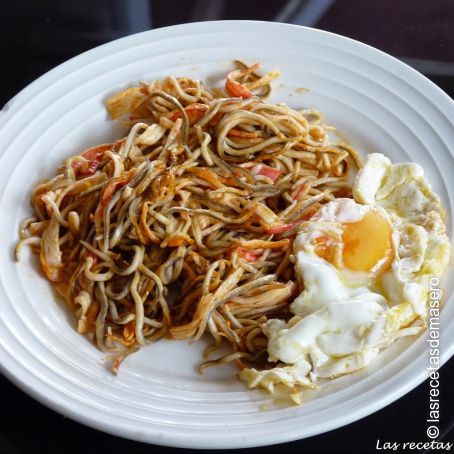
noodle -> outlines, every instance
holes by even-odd
[[[206,351],[208,355],[227,342],[231,348],[229,355],[202,363],[200,370],[212,365],[233,362],[242,368],[246,364],[262,367],[267,342],[261,327],[269,316],[289,319],[288,307],[300,286],[292,265],[292,242],[300,223],[309,218],[322,204],[339,196],[350,196],[349,171],[361,165],[357,153],[345,144],[333,143],[318,111],[295,111],[283,104],[273,105],[264,101],[278,72],[257,75],[258,64],[251,67],[237,61],[238,68],[227,76],[225,90],[209,90],[201,81],[173,77],[125,90],[109,99],[107,105],[110,115],[130,127],[129,133],[115,143],[96,146],[66,160],[53,179],[37,186],[32,195],[33,216],[21,223],[16,257],[24,245],[29,245],[39,255],[42,269],[77,316],[79,333],[91,333],[98,347],[115,355],[113,370],[117,371],[121,361],[139,347],[166,336],[175,339],[197,339],[206,333],[213,338],[213,345]]]

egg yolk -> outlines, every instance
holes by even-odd
[[[315,240],[316,251],[318,255],[339,268],[343,266],[353,271],[370,272],[372,271],[377,275],[389,269],[394,256],[391,239],[392,229],[387,220],[377,211],[371,210],[365,214],[363,218],[357,222],[343,224],[342,251],[342,263],[339,263],[341,249],[339,244],[331,240],[328,236],[324,235],[319,237]]]
[[[371,210],[365,214],[360,221],[352,223],[344,224],[343,237],[344,247],[342,257],[345,266],[353,271],[363,271],[368,272],[378,265],[376,272],[382,272],[390,267],[393,257],[392,240],[391,242],[392,229],[388,221],[377,211]]]

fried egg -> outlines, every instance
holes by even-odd
[[[355,180],[353,187],[353,199],[337,199],[322,206],[312,218],[302,224],[294,242],[295,268],[302,290],[289,307],[294,316],[287,322],[276,319],[268,320],[263,329],[268,339],[269,361],[283,364],[268,371],[245,370],[241,373],[251,386],[263,386],[270,390],[277,383],[307,386],[316,382],[318,378],[332,378],[355,371],[369,364],[380,350],[387,347],[399,337],[418,334],[424,327],[427,314],[428,282],[431,277],[441,277],[448,264],[450,253],[450,242],[445,232],[444,211],[437,195],[433,193],[420,166],[412,163],[393,164],[383,154],[370,154]]]

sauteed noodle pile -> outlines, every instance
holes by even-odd
[[[361,166],[356,153],[346,144],[333,142],[319,112],[311,110],[294,110],[283,104],[270,104],[263,99],[270,93],[270,83],[280,73],[257,74],[258,65],[249,67],[237,61],[238,69],[229,73],[223,89],[208,89],[202,82],[183,77],[170,77],[122,91],[107,101],[107,109],[112,119],[121,121],[130,128],[128,134],[116,142],[95,146],[67,159],[52,179],[36,186],[32,195],[33,217],[23,221],[16,253],[27,243],[38,254],[43,271],[77,317],[79,333],[91,333],[100,350],[113,353],[113,369],[116,373],[122,359],[139,347],[166,337],[177,339],[198,339],[206,332],[213,340],[201,367],[233,361],[240,367],[267,368],[267,340],[261,328],[268,318],[290,318],[288,306],[302,288],[292,264],[293,240],[300,223],[310,218],[322,205],[338,197],[351,197],[351,190],[347,179],[350,169]],[[223,342],[231,346],[231,354],[214,359],[212,354]]]

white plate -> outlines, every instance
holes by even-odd
[[[63,159],[93,144],[106,142],[120,134],[119,128],[107,120],[103,102],[110,93],[142,80],[150,80],[172,74],[205,79],[211,84],[219,84],[234,58],[262,62],[265,69],[279,68],[283,75],[275,85],[273,101],[283,101],[295,107],[314,106],[325,112],[327,119],[338,127],[362,153],[383,152],[394,161],[410,160],[421,163],[449,213],[448,225],[451,238],[454,191],[452,147],[454,143],[454,104],[444,93],[417,72],[389,56],[355,41],[317,30],[283,24],[233,21],[190,24],[150,31],[109,43],[75,58],[46,74],[24,90],[6,106],[0,121],[0,214],[0,359],[2,370],[11,380],[32,396],[52,408],[80,422],[116,435],[162,445],[198,448],[219,448],[257,446],[297,439],[328,431],[366,416],[395,400],[419,384],[427,375],[427,344],[423,337],[409,343],[397,345],[369,369],[343,379],[309,399],[304,405],[263,411],[260,406],[271,399],[264,393],[246,390],[234,377],[235,371],[229,367],[210,369],[201,377],[194,371],[201,358],[202,345],[164,340],[128,358],[117,377],[110,374],[102,365],[103,355],[87,340],[75,332],[73,319],[55,300],[47,282],[41,275],[34,259],[25,250],[23,263],[16,265],[11,257],[19,222],[30,214],[29,199],[32,186],[44,176],[50,176]],[[446,282],[447,295],[441,327],[442,363],[454,352],[454,317],[453,282]],[[301,86],[311,91],[302,95],[295,90]]]

